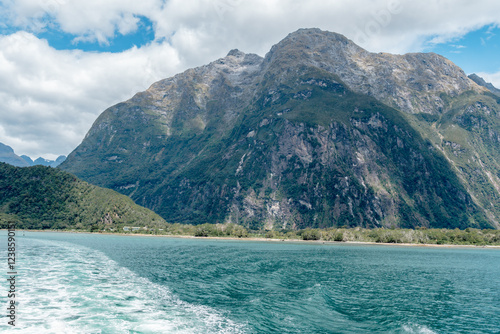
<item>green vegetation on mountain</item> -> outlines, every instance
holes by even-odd
[[[251,230],[280,231],[340,227],[393,228],[498,228],[500,215],[500,126],[499,121],[500,101],[496,96],[471,80],[451,62],[436,54],[410,54],[401,56],[368,53],[341,35],[311,29],[297,31],[273,47],[264,59],[233,50],[227,56],[212,63],[155,83],[146,91],[108,109],[98,118],[81,144],[60,167],[91,183],[110,188],[129,196],[137,203],[155,211],[170,222],[196,225],[233,223]]]
[[[459,178],[464,185],[476,204],[486,213],[490,220],[498,222],[500,215],[500,104],[500,98],[490,93],[479,94],[468,91],[456,97],[443,96],[445,110],[442,114],[429,117],[424,114],[407,115],[407,117],[417,130],[426,138],[446,157],[452,167],[453,171]]]
[[[128,225],[153,228],[163,227],[166,223],[161,217],[147,209],[137,205],[129,198],[110,190],[91,185],[66,172],[57,169],[41,166],[19,168],[4,163],[0,163],[0,227],[5,228],[8,221],[14,221],[18,229],[80,229],[84,230],[121,229],[124,225]]]

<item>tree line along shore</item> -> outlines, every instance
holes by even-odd
[[[338,228],[316,229],[310,228],[299,230],[259,230],[250,230],[240,225],[234,224],[203,224],[199,225],[173,224],[166,223],[161,226],[150,227],[144,226],[126,226],[101,228],[101,226],[94,225],[89,228],[79,229],[70,228],[54,229],[35,229],[46,231],[85,232],[104,233],[176,236],[232,238],[244,239],[251,238],[283,240],[294,240],[340,242],[356,242],[402,244],[459,245],[492,246],[500,246],[500,230],[467,228],[463,230],[457,229],[430,229],[426,228],[410,229],[396,229],[380,228],[370,229],[357,227],[353,228]],[[5,228],[4,223],[0,223],[0,228]],[[23,229],[30,230],[29,228],[18,226]]]

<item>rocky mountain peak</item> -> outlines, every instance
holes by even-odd
[[[233,49],[228,52],[227,56],[219,59],[206,66],[208,67],[214,69],[222,70],[226,73],[243,70],[250,66],[257,66],[261,64],[263,58],[255,54],[247,54],[237,49]],[[204,68],[205,66],[201,67]]]
[[[290,34],[277,44],[272,47],[265,57],[263,66],[269,70],[276,66],[278,71],[281,71],[283,66],[296,66],[298,63],[303,64],[317,66],[324,62],[329,62],[334,61],[340,65],[348,65],[346,61],[355,55],[361,53],[367,53],[366,51],[344,36],[340,34],[321,30],[316,28],[309,29],[301,29]]]
[[[266,56],[263,65],[267,71],[277,74],[278,78],[285,78],[285,73],[295,67],[303,65],[317,67],[336,75],[355,92],[370,95],[385,103],[409,113],[423,113],[438,114],[442,112],[444,103],[440,96],[444,93],[451,96],[456,96],[468,90],[480,92],[485,90],[468,78],[463,70],[444,57],[433,53],[411,53],[403,55],[396,55],[385,53],[372,53],[365,50],[341,34],[323,31],[319,29],[301,29],[291,34],[274,46]]]
[[[233,49],[231,50],[230,50],[226,57],[230,56],[239,57],[244,57],[245,55],[245,53],[237,49]]]
[[[222,113],[223,122],[219,122],[219,125],[233,121],[252,95],[249,91],[255,78],[260,72],[260,68],[263,58],[255,54],[247,54],[234,48],[224,57],[216,60],[206,65],[190,69],[174,76],[154,83],[147,91],[137,94],[126,103],[133,105],[141,105],[141,109],[137,109],[139,114],[144,110],[148,110],[149,114],[160,118],[165,136],[173,135],[175,127],[178,131],[196,132],[203,131],[215,113]],[[222,104],[217,111],[212,110],[209,102],[219,98],[224,95]],[[115,108],[112,112],[117,113],[120,108]]]
[[[148,90],[150,92],[160,92],[166,90],[174,83],[183,82],[187,80],[192,83],[193,81],[200,84],[205,84],[209,85],[216,78],[222,75],[226,77],[230,80],[234,79],[241,74],[244,76],[250,72],[254,72],[258,70],[263,58],[255,54],[247,54],[237,49],[231,49],[226,57],[221,58],[201,67],[190,69],[171,78],[164,79],[153,84]]]
[[[270,51],[266,56],[266,59],[282,56],[286,56],[283,51],[288,51],[292,50],[305,52],[311,55],[318,52],[322,53],[349,54],[351,55],[362,52],[366,53],[366,51],[341,34],[332,32],[325,31],[315,28],[309,29],[300,29],[290,34],[281,41],[272,47]]]

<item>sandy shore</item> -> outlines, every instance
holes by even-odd
[[[16,233],[23,232],[41,232],[64,233],[80,234],[99,235],[133,236],[147,237],[174,238],[209,240],[246,241],[285,243],[305,243],[314,244],[337,245],[376,245],[385,246],[408,247],[428,247],[451,248],[479,248],[500,249],[500,245],[466,245],[444,244],[424,244],[402,243],[383,243],[359,241],[344,241],[346,242],[336,241],[310,240],[294,239],[276,239],[253,237],[240,238],[232,237],[198,237],[186,235],[159,235],[135,233],[116,233],[102,232],[92,233],[88,232],[68,231],[46,230],[16,230]]]

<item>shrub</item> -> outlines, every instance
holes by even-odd
[[[321,233],[319,230],[315,229],[307,229],[302,232],[302,236],[301,234],[303,240],[320,240],[321,238]]]
[[[344,235],[343,231],[339,230],[337,230],[334,235],[333,240],[336,241],[344,241]]]
[[[194,236],[199,237],[207,237],[213,233],[213,225],[206,223],[207,224],[197,225],[194,233]]]
[[[248,230],[242,226],[237,225],[233,228],[232,232],[232,236],[240,238],[243,238],[248,237]]]
[[[269,239],[276,238],[280,238],[281,236],[281,234],[279,232],[275,231],[268,231],[267,233],[266,231],[265,238],[271,238]]]

